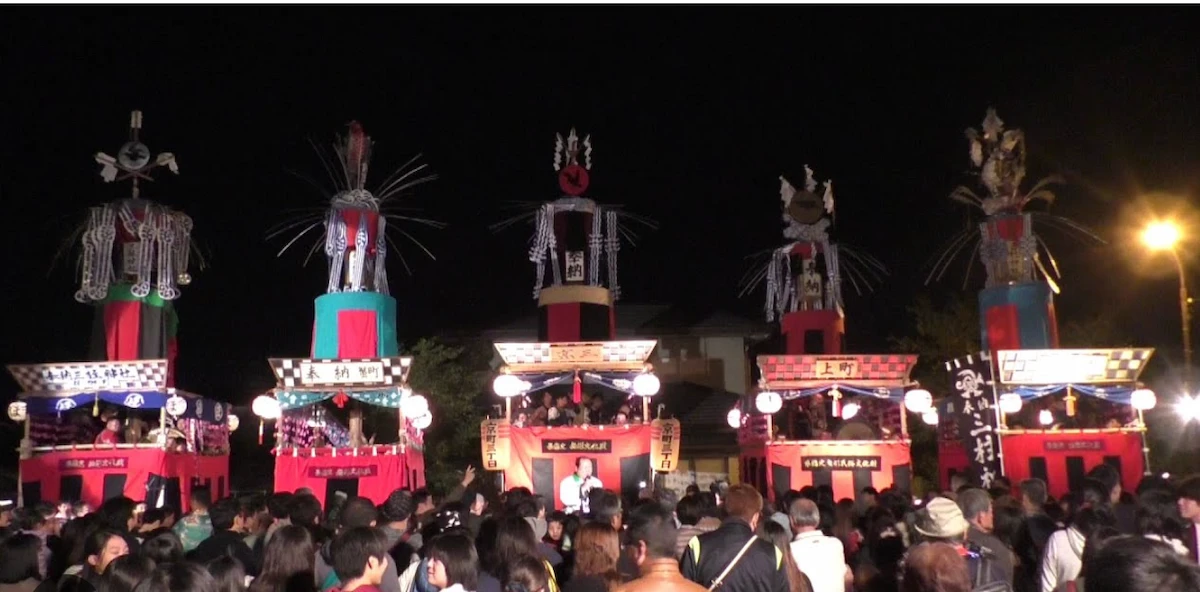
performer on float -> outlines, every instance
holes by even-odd
[[[593,475],[593,465],[591,460],[580,456],[575,462],[576,470],[569,476],[563,479],[559,486],[559,500],[566,513],[575,513],[588,514],[590,510],[589,503],[590,492],[594,489],[603,489],[603,482]]]

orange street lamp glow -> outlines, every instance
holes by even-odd
[[[1172,222],[1161,221],[1152,223],[1143,231],[1142,238],[1143,243],[1149,248],[1153,250],[1170,250],[1175,248],[1180,239],[1180,232],[1178,226]]]

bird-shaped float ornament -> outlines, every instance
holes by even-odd
[[[374,191],[367,190],[367,181],[374,143],[357,120],[347,125],[347,133],[335,143],[333,157],[314,144],[333,188],[329,199],[327,207],[317,210],[310,209],[274,228],[268,235],[268,239],[295,232],[277,254],[282,254],[311,232],[320,228],[324,231],[310,247],[306,260],[322,246],[329,265],[327,293],[368,291],[389,294],[386,260],[389,244],[408,270],[408,264],[388,231],[415,244],[432,259],[434,255],[398,222],[411,222],[436,228],[444,227],[443,223],[406,214],[396,203],[412,187],[436,179],[437,175],[428,173],[428,164],[415,165],[421,155],[415,156],[394,172]]]
[[[80,302],[98,302],[106,299],[113,282],[130,283],[130,294],[139,298],[148,297],[153,290],[160,299],[173,300],[180,296],[179,287],[190,283],[191,277],[188,271],[193,223],[188,215],[140,197],[140,181],[154,182],[151,173],[164,167],[177,175],[179,171],[177,160],[171,152],[161,153],[152,158],[150,149],[141,141],[142,113],[136,110],[131,113],[129,140],[117,151],[117,157],[101,152],[93,157],[101,167],[100,175],[105,182],[131,181],[130,197],[89,209],[89,218],[80,232],[82,247],[80,266],[82,280],[74,298]]]

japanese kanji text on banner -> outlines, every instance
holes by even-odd
[[[975,481],[984,488],[990,487],[994,479],[1001,474],[1001,460],[995,397],[993,386],[990,355],[985,352],[980,354],[957,359],[946,364],[951,378],[951,390],[954,394],[958,414],[959,430]]]
[[[487,419],[481,423],[481,438],[483,469],[490,471],[503,471],[508,469],[511,456],[511,427],[507,419]]]
[[[655,419],[651,423],[651,444],[650,453],[653,470],[661,472],[671,472],[677,468],[680,443],[680,422],[674,419],[668,420]]]

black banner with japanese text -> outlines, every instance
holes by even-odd
[[[1002,471],[999,440],[996,396],[993,386],[991,361],[988,352],[957,359],[947,363],[953,400],[952,408],[956,415],[960,435],[970,463],[972,480],[975,485],[989,488]]]

